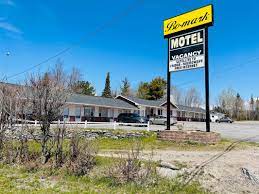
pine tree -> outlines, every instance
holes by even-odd
[[[149,91],[149,83],[147,82],[140,82],[140,83],[137,90],[137,97],[140,98],[145,99],[149,99],[148,93]]]
[[[106,77],[105,86],[104,91],[103,89],[102,96],[105,97],[112,98],[111,90],[110,83],[110,73],[108,72]]]
[[[81,94],[94,96],[95,94],[95,89],[90,82],[86,81],[78,81],[73,88],[73,92],[78,93],[76,94]]]
[[[259,98],[257,98],[255,102],[255,119],[258,120],[259,120]]]
[[[130,83],[128,79],[126,77],[123,81],[122,79],[121,91],[121,95],[125,96],[129,96],[130,94]]]
[[[255,104],[254,100],[253,95],[251,95],[250,102],[250,108],[249,113],[250,111],[249,118],[250,120],[254,120],[254,109],[255,111],[254,106]]]

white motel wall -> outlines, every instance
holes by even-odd
[[[134,97],[130,97],[118,96],[115,98],[108,98],[82,95],[74,94],[69,98],[65,110],[64,108],[63,116],[62,120],[82,122],[86,120],[91,121],[102,122],[115,121],[120,113],[136,113],[141,116],[148,117],[159,115],[166,116],[166,104],[164,100],[145,100]],[[181,120],[204,121],[205,117],[205,110],[198,108],[185,107],[187,106],[174,105],[171,101],[171,116]]]

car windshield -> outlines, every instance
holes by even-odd
[[[140,117],[138,114],[134,113],[129,116],[131,117]]]

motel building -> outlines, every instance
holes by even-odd
[[[146,117],[159,116],[166,116],[166,104],[167,104],[165,99],[157,100],[147,100],[134,97],[127,97],[120,95],[115,98],[108,98],[97,96],[92,96],[76,94],[72,94],[67,101],[66,107],[63,112],[63,119],[72,122],[82,122],[86,121],[104,122],[115,121],[120,113],[136,113],[142,116]],[[171,101],[170,105],[171,107],[171,116],[177,118],[178,121],[205,121],[205,110],[201,108],[189,107],[175,104]]]

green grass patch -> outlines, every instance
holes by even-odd
[[[225,149],[234,142],[233,140],[225,139],[223,139],[219,142],[215,144],[205,144],[193,142],[189,142],[179,143],[170,141],[166,141],[158,140],[155,134],[147,137],[137,138],[114,139],[106,138],[101,138],[94,140],[97,144],[99,147],[99,149],[104,151],[107,150],[127,150],[133,147],[136,143],[140,143],[144,151],[145,150],[158,149],[162,150],[166,150],[171,149],[169,150],[184,151],[220,151]],[[259,143],[247,142],[239,142],[241,143],[237,143],[234,149],[245,149],[253,147],[259,147]]]
[[[1,164],[0,167],[0,193],[140,193],[176,193],[180,194],[207,193],[201,188],[199,184],[195,182],[184,187],[178,180],[159,179],[157,183],[150,185],[141,185],[131,182],[124,184],[117,184],[110,178],[108,178],[101,173],[95,174],[94,169],[89,176],[83,176],[79,177],[67,174],[65,171],[45,168],[40,168],[37,170],[32,172],[24,170],[24,167],[18,166],[5,165]],[[107,168],[115,162],[111,158],[99,157],[98,156],[96,169]]]

